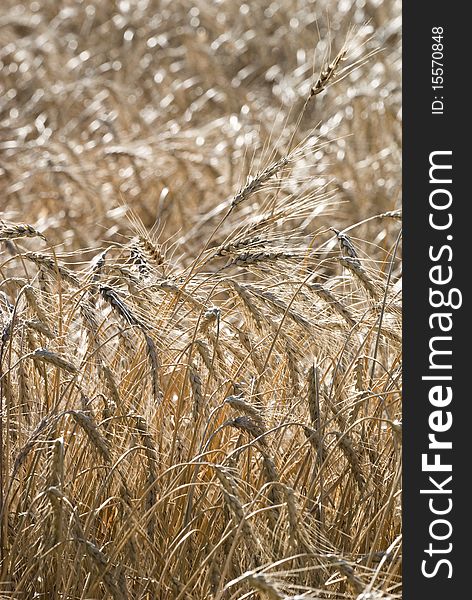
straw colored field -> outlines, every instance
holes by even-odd
[[[75,599],[397,599],[401,592],[401,103],[400,4],[397,0],[258,0],[253,2],[164,0],[41,0],[24,3],[3,0],[0,10],[0,385],[2,413],[0,597]]]

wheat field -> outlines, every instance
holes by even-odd
[[[401,9],[399,0],[194,0],[38,0],[25,3],[3,0],[0,10],[0,387],[1,399],[0,598],[218,600],[394,600],[401,597]]]

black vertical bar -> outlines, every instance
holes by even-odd
[[[461,549],[468,547],[472,530],[469,507],[471,503],[468,490],[471,474],[472,421],[470,407],[472,400],[467,371],[472,372],[470,353],[471,324],[468,315],[466,278],[470,279],[469,239],[471,194],[465,180],[470,169],[467,165],[471,135],[468,92],[469,72],[467,54],[472,31],[459,3],[432,1],[422,3],[404,0],[403,11],[403,134],[404,296],[403,338],[404,342],[404,515],[403,519],[404,547],[403,579],[405,600],[463,598],[469,578],[468,555]],[[451,471],[431,471],[433,467],[421,465],[424,453],[428,466],[438,460],[439,468],[452,467]],[[434,308],[431,303],[441,304],[441,292],[445,303],[458,305],[462,296],[462,307],[441,306]],[[452,442],[452,448],[436,447],[434,440],[445,443]],[[453,168],[438,168],[429,173],[432,162]],[[431,354],[439,349],[453,354]],[[451,226],[440,230],[451,220]],[[449,390],[453,398],[448,402]]]

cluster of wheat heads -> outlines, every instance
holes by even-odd
[[[3,15],[1,59],[8,89],[2,108],[2,219],[0,223],[0,383],[2,417],[0,592],[7,597],[173,599],[283,598],[388,600],[400,597],[401,353],[398,74],[391,62],[398,59],[398,2],[328,4],[337,15],[323,21],[324,2],[240,3],[131,2],[48,3],[21,9],[14,3]],[[368,27],[352,36],[350,24],[370,21]],[[315,72],[309,53],[318,32]],[[391,49],[364,62],[380,44]]]
[[[339,248],[329,251],[289,235],[277,236],[277,224],[310,212],[326,198],[282,197],[251,217],[224,242],[203,250],[199,258],[183,269],[167,259],[153,240],[139,235],[124,247],[111,247],[97,255],[86,267],[73,269],[53,252],[23,251],[21,240],[39,233],[31,226],[4,222],[0,228],[2,244],[11,243],[11,257],[4,253],[2,287],[1,389],[3,402],[2,527],[2,577],[23,594],[56,592],[67,597],[189,597],[239,597],[256,589],[277,599],[309,590],[321,598],[349,597],[367,590],[395,590],[398,585],[400,449],[399,404],[400,349],[398,295],[389,282],[394,256],[380,268],[367,267],[349,237],[338,232]]]
[[[0,228],[2,242],[15,240],[10,256],[2,260],[2,295],[1,387],[3,403],[2,525],[3,577],[22,593],[57,591],[67,597],[96,597],[106,592],[115,597],[235,597],[254,588],[278,597],[310,589],[327,598],[396,587],[398,583],[398,553],[400,452],[399,403],[400,348],[397,293],[388,283],[393,258],[379,270],[362,263],[349,237],[339,232],[339,251],[304,244],[295,235],[286,246],[276,234],[277,223],[313,210],[320,199],[282,199],[245,221],[241,232],[203,252],[201,257],[184,269],[166,260],[151,239],[138,236],[130,244],[99,253],[84,269],[72,269],[53,253],[22,251],[21,238],[37,233],[30,225],[3,223]]]

